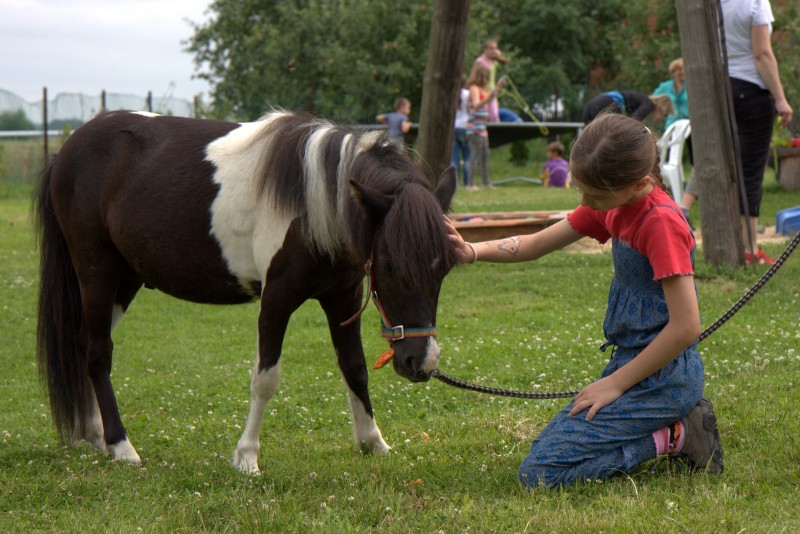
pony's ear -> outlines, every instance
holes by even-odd
[[[448,212],[450,208],[450,204],[456,190],[457,180],[457,174],[455,166],[451,165],[440,175],[435,188],[434,193],[438,199],[444,212]]]
[[[382,220],[391,207],[393,201],[393,197],[358,183],[351,179],[349,181],[352,193],[355,198],[366,210],[372,219],[377,221]]]

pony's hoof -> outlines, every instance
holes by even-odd
[[[260,475],[261,473],[257,461],[257,454],[240,453],[237,449],[234,453],[233,462],[234,467],[238,469],[243,473],[250,475]]]
[[[384,456],[389,454],[391,447],[387,445],[383,439],[380,439],[375,441],[363,441],[359,444],[360,448],[363,453],[369,453]]]
[[[141,459],[129,441],[126,439],[113,445],[107,447],[109,453],[113,455],[115,461],[122,461],[137,465],[141,463]]]

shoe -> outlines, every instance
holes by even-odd
[[[748,265],[772,265],[776,263],[776,261],[765,253],[762,249],[758,249],[755,255],[745,252],[745,263]]]
[[[712,403],[704,396],[682,421],[686,434],[684,445],[680,451],[670,456],[684,461],[692,471],[698,471],[710,474],[721,474],[723,470],[723,453]]]
[[[477,191],[479,190],[478,186],[473,185],[469,185],[465,187],[466,191],[471,191],[469,192]]]

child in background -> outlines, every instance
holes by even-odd
[[[479,170],[482,178],[482,184],[484,188],[492,187],[489,176],[489,142],[487,126],[489,119],[489,103],[496,98],[498,92],[505,84],[505,80],[501,78],[494,89],[489,89],[490,71],[485,65],[477,64],[468,82],[469,96],[468,108],[470,112],[469,133],[469,143],[471,156],[468,174],[468,184],[465,190],[472,191],[479,189],[475,184],[475,179]]]
[[[514,262],[534,260],[588,236],[602,243],[612,239],[614,268],[604,326],[606,341],[599,350],[611,349],[611,357],[599,379],[583,388],[561,412],[538,434],[517,475],[525,487],[552,487],[628,473],[644,462],[665,454],[683,459],[691,469],[716,474],[723,471],[723,456],[713,407],[703,394],[704,368],[697,349],[700,321],[692,263],[695,239],[680,209],[667,193],[659,171],[657,139],[641,122],[621,114],[605,113],[589,124],[575,142],[570,155],[571,180],[581,195],[580,205],[565,219],[537,233],[481,243],[466,243],[447,219],[448,230],[461,262],[487,261]]]
[[[569,188],[568,178],[569,164],[563,157],[564,151],[564,147],[562,143],[555,141],[547,145],[547,161],[542,172],[542,180],[545,187]]]
[[[409,119],[409,115],[411,111],[411,102],[407,98],[401,97],[394,102],[395,112],[384,114],[380,114],[375,117],[377,121],[388,125],[388,134],[391,139],[398,142],[402,145],[404,141],[404,134],[408,132],[411,126]]]

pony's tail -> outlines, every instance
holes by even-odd
[[[38,308],[37,355],[40,378],[47,387],[53,421],[61,439],[66,440],[76,429],[76,416],[82,418],[90,389],[86,353],[81,343],[82,327],[82,309],[79,285],[71,260],[66,241],[54,213],[50,197],[50,185],[53,167],[51,162],[43,172],[34,198],[36,219],[35,223],[39,239],[40,257],[40,286]],[[77,424],[83,425],[82,419]]]

